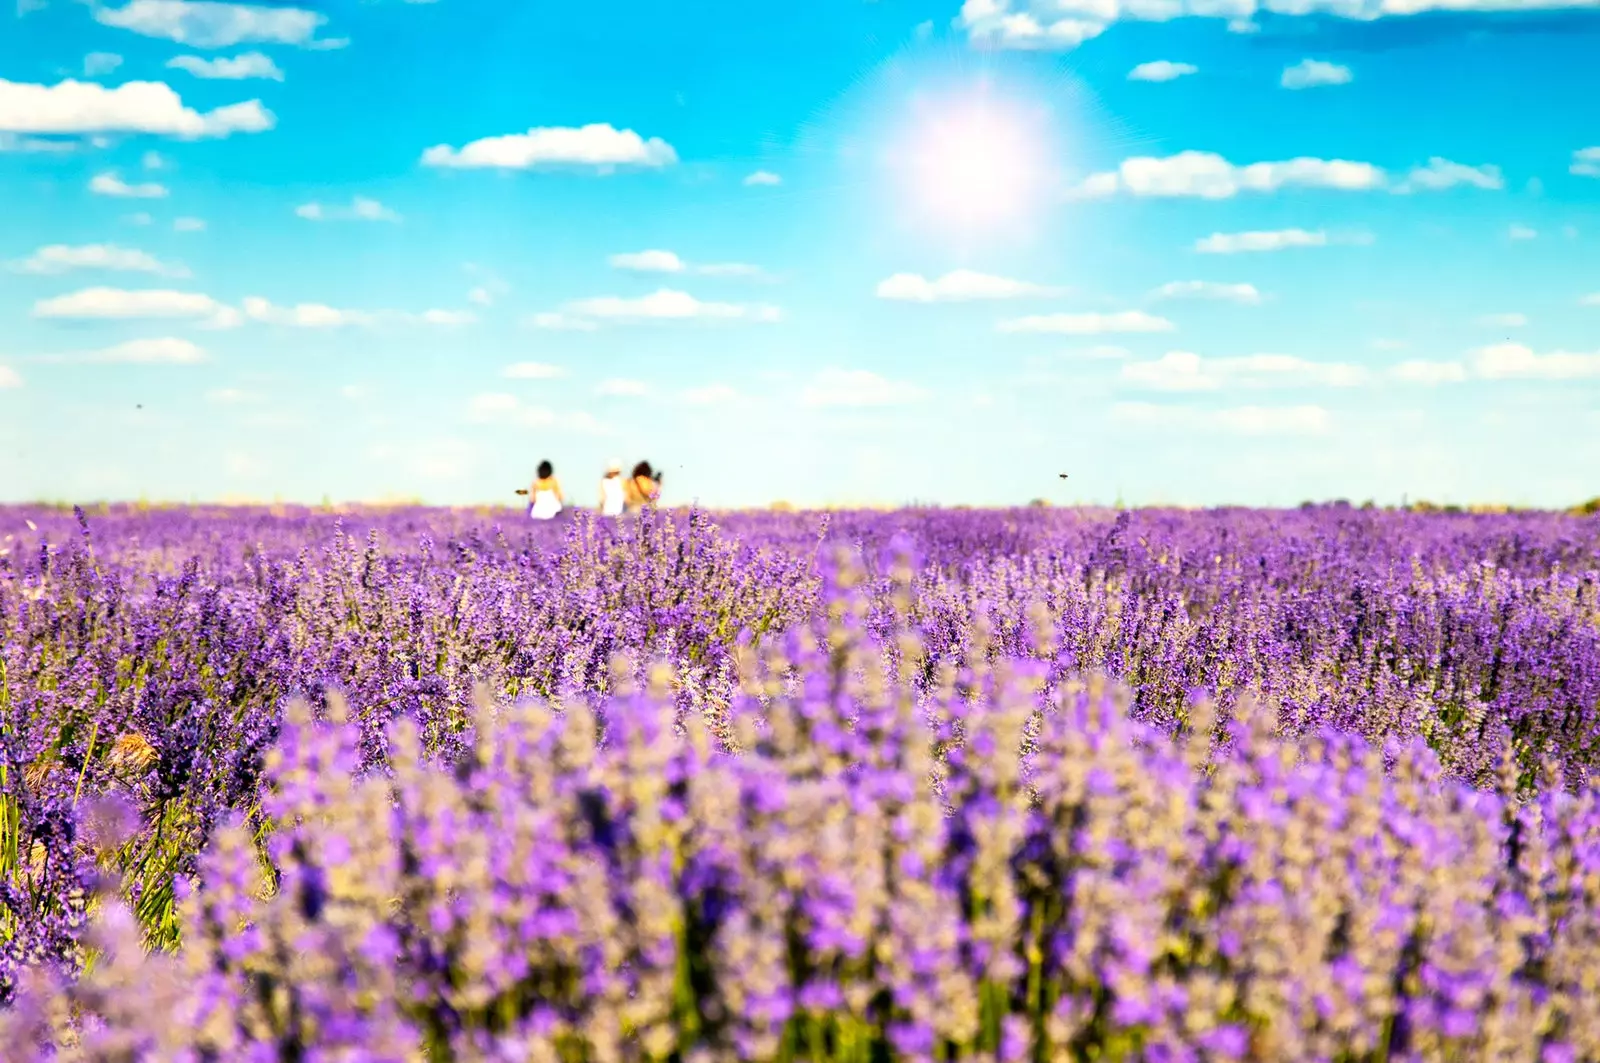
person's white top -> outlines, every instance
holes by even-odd
[[[625,502],[624,488],[620,476],[609,476],[602,479],[601,490],[602,496],[601,511],[602,516],[619,516],[624,512]]]
[[[546,520],[554,518],[562,511],[562,504],[555,491],[549,488],[536,490],[531,509],[531,516],[535,519]]]

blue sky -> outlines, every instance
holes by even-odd
[[[1287,504],[1330,497],[1563,505],[1600,493],[1600,93],[1600,6],[1575,0],[1448,0],[1258,3],[1247,0],[821,0],[803,5],[698,2],[561,5],[454,0],[254,6],[163,0],[23,0],[0,14],[0,500],[101,498],[506,501],[545,456],[584,502],[607,458],[650,458],[667,470],[667,501],[713,504],[1126,502]]]

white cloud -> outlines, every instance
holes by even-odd
[[[1510,226],[1508,233],[1509,239],[1514,241],[1531,240],[1536,239],[1538,235],[1537,230],[1521,224],[1515,223]]]
[[[1299,228],[1273,231],[1253,231],[1227,234],[1218,232],[1197,241],[1194,248],[1197,252],[1219,254],[1274,251],[1299,247],[1318,247],[1326,245],[1329,241],[1326,232],[1310,232]]]
[[[724,405],[736,402],[740,399],[739,393],[729,385],[718,383],[687,389],[681,393],[682,401],[687,404],[700,406],[715,405]]]
[[[1247,283],[1223,283],[1203,281],[1169,282],[1151,293],[1152,297],[1160,299],[1179,298],[1195,298],[1230,301],[1246,304],[1259,304],[1262,300],[1262,295],[1254,285]]]
[[[1152,82],[1168,82],[1187,75],[1192,75],[1198,72],[1198,67],[1187,63],[1158,60],[1139,64],[1127,74],[1128,80]]]
[[[1428,386],[1436,386],[1441,384],[1461,382],[1467,379],[1467,371],[1465,366],[1458,362],[1444,362],[1421,360],[1410,360],[1396,364],[1390,368],[1389,375],[1398,381]]]
[[[1499,327],[1514,328],[1526,326],[1529,320],[1523,313],[1501,313],[1481,316],[1477,319],[1479,324],[1492,327]]]
[[[128,341],[94,353],[89,360],[98,362],[144,364],[197,364],[207,360],[207,354],[204,349],[187,339],[169,337]]]
[[[206,227],[205,221],[199,218],[187,217],[181,217],[174,220],[173,229],[178,232],[194,232],[203,231]]]
[[[508,366],[501,372],[504,377],[515,379],[546,380],[564,378],[568,372],[562,367],[546,363],[528,362],[519,362]]]
[[[39,134],[80,134],[110,132],[144,133],[185,138],[226,137],[234,133],[257,133],[273,128],[275,117],[256,100],[224,106],[203,114],[184,105],[177,93],[164,83],[133,81],[110,89],[96,83],[67,80],[53,86],[12,82],[0,79],[0,131]]]
[[[183,70],[201,79],[226,80],[266,79],[282,82],[285,74],[268,55],[258,52],[248,52],[233,58],[219,58],[209,59],[189,55],[174,57],[165,65],[169,68]]]
[[[535,325],[548,328],[591,328],[596,320],[636,321],[651,320],[745,320],[773,323],[782,317],[777,307],[702,301],[682,291],[660,289],[648,295],[635,298],[605,296],[575,301],[567,305],[562,313],[535,316]],[[577,322],[589,321],[588,327]]]
[[[676,151],[666,142],[658,138],[645,139],[632,130],[619,130],[608,124],[596,123],[577,128],[565,127],[532,128],[528,132],[478,139],[457,150],[445,144],[432,147],[423,152],[422,161],[425,165],[454,168],[530,169],[542,166],[584,166],[607,171],[619,166],[661,167],[677,162]]]
[[[914,273],[897,273],[883,280],[876,287],[876,295],[882,299],[928,303],[936,302],[1002,299],[1056,294],[1059,290],[1030,282],[976,272],[971,270],[959,269],[932,280]]]
[[[1260,29],[1253,17],[1263,11],[1283,18],[1311,16],[1367,21],[1387,17],[1405,17],[1429,11],[1474,12],[1591,9],[1595,0],[966,0],[955,22],[975,45],[1000,48],[1068,50],[1102,32],[1119,20],[1162,22],[1181,17],[1224,19],[1230,32],[1247,33]]]
[[[488,424],[510,424],[525,427],[557,430],[567,433],[598,435],[609,433],[609,428],[585,411],[571,411],[557,412],[545,408],[527,406],[515,395],[504,393],[484,393],[475,396],[468,402],[468,417],[472,422]]]
[[[1363,367],[1342,363],[1318,363],[1286,355],[1266,354],[1210,359],[1186,351],[1171,351],[1157,360],[1125,364],[1120,371],[1120,379],[1132,384],[1163,391],[1211,391],[1233,386],[1256,388],[1281,387],[1354,387],[1366,382],[1368,375]]]
[[[141,160],[141,164],[145,170],[158,171],[167,168],[169,163],[159,152],[153,150],[144,152]]]
[[[164,264],[148,253],[107,244],[72,246],[58,244],[42,247],[26,260],[13,264],[13,269],[21,272],[52,275],[65,273],[77,269],[94,269],[125,272],[140,272],[177,277],[188,276],[188,271],[181,266]]]
[[[166,198],[169,190],[159,183],[152,182],[129,185],[113,172],[107,172],[95,176],[88,185],[93,194],[119,198]]]
[[[477,316],[470,311],[461,310],[429,309],[414,318],[424,324],[448,327],[465,326],[477,322]],[[401,314],[395,316],[410,320],[410,315]]]
[[[610,378],[600,382],[595,389],[597,395],[612,397],[640,397],[648,394],[650,389],[645,382],[633,379],[617,378]]]
[[[247,317],[257,322],[301,328],[334,328],[375,324],[376,315],[361,311],[339,309],[316,303],[301,303],[291,307],[278,307],[261,297],[248,297],[243,300],[244,313]]]
[[[92,14],[99,23],[145,36],[164,39],[199,48],[222,48],[248,42],[272,43],[316,47],[332,47],[341,42],[314,40],[316,32],[328,20],[320,14],[300,8],[211,2],[200,0],[132,0],[120,8],[95,7]]]
[[[682,273],[687,266],[678,255],[670,251],[660,250],[646,250],[641,252],[616,254],[609,257],[609,264],[615,268],[635,272]]]
[[[1169,197],[1230,198],[1242,192],[1273,192],[1289,186],[1359,191],[1381,188],[1387,179],[1384,171],[1370,163],[1305,157],[1282,161],[1236,165],[1214,152],[1186,151],[1167,157],[1133,157],[1122,161],[1117,171],[1092,174],[1069,194],[1077,198],[1097,198],[1121,191],[1138,196]]]
[[[1111,333],[1150,333],[1174,331],[1176,326],[1167,319],[1140,311],[1124,311],[1106,314],[1093,312],[1083,313],[1063,313],[1027,316],[1000,322],[998,326],[999,331],[1011,333],[1054,333],[1080,335]]]
[[[1480,378],[1493,380],[1516,379],[1565,380],[1600,377],[1600,351],[1589,353],[1576,353],[1563,351],[1541,354],[1522,344],[1504,343],[1483,348],[1475,352],[1472,367],[1474,374]]]
[[[910,404],[926,398],[928,393],[922,388],[910,382],[891,380],[870,371],[828,368],[818,372],[802,390],[801,400],[804,405],[815,407],[873,407]]]
[[[21,388],[24,384],[23,378],[15,370],[0,364],[0,389],[13,388]]]
[[[1574,175],[1600,178],[1600,145],[1577,150],[1573,154],[1573,158],[1568,172]]]
[[[235,323],[236,312],[206,294],[157,289],[147,290],[128,290],[105,287],[96,287],[36,302],[33,311],[34,317],[63,320],[184,319],[208,319],[218,327]]]
[[[80,146],[78,142],[71,140],[61,140],[32,137],[20,137],[13,133],[0,130],[0,153],[53,153],[57,154],[73,152]]]
[[[782,178],[778,173],[762,170],[758,170],[746,176],[743,180],[744,186],[775,186],[782,184]]]
[[[1148,429],[1196,434],[1211,433],[1247,436],[1286,436],[1327,434],[1331,426],[1331,418],[1327,410],[1318,406],[1267,407],[1251,406],[1214,410],[1203,410],[1177,406],[1166,406],[1143,403],[1119,403],[1112,406],[1111,415],[1114,420]]]
[[[152,216],[147,212],[135,212],[135,213],[125,216],[123,220],[130,224],[137,226],[149,226],[153,220]]]
[[[295,207],[295,214],[304,219],[314,221],[348,220],[397,222],[402,219],[395,211],[374,199],[356,195],[349,206],[335,206],[312,202]]]
[[[1463,184],[1486,190],[1500,190],[1504,188],[1504,180],[1498,166],[1488,165],[1475,167],[1458,163],[1439,157],[1432,157],[1426,165],[1413,168],[1404,181],[1394,187],[1396,193],[1407,194],[1417,190],[1432,191],[1446,190]]]
[[[112,73],[123,64],[123,58],[116,53],[92,52],[85,56],[83,63],[84,75],[88,77],[97,77]]]
[[[1296,90],[1313,87],[1349,84],[1354,78],[1349,68],[1338,64],[1308,58],[1299,63],[1284,69],[1280,82],[1281,86],[1287,89]]]
[[[1580,305],[1587,306],[1600,306],[1600,292],[1589,294],[1579,298]]]
[[[478,306],[487,307],[493,305],[494,299],[488,288],[481,286],[469,290],[467,297],[468,301]]]

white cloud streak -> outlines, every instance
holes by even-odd
[[[1280,81],[1281,87],[1292,90],[1298,90],[1315,87],[1349,84],[1354,78],[1349,68],[1338,64],[1307,58],[1299,63],[1284,69]]]
[[[551,127],[531,128],[528,132],[478,139],[458,149],[442,144],[427,149],[421,158],[424,165],[447,168],[533,169],[543,167],[582,167],[607,172],[618,167],[660,168],[677,162],[677,155],[671,145],[659,138],[644,138],[632,130],[619,130],[609,124],[595,123],[579,127]]]
[[[1245,406],[1225,409],[1209,410],[1141,403],[1117,403],[1112,406],[1111,415],[1114,420],[1144,429],[1186,434],[1219,434],[1255,437],[1278,436],[1314,436],[1327,434],[1333,420],[1326,409],[1312,405],[1284,407]]]
[[[1236,233],[1215,233],[1196,242],[1194,249],[1199,253],[1224,254],[1279,251],[1290,248],[1326,246],[1329,242],[1327,234],[1321,231],[1312,232],[1300,229],[1287,229],[1271,231],[1251,231]]]
[[[108,172],[95,176],[90,182],[89,187],[91,192],[96,195],[118,198],[166,198],[169,193],[167,188],[159,183],[151,182],[129,184],[121,179],[116,173]]]
[[[1241,304],[1254,305],[1262,302],[1262,294],[1254,285],[1247,283],[1225,283],[1202,281],[1184,281],[1165,284],[1151,292],[1152,297],[1158,299],[1191,298],[1236,302]]]
[[[781,175],[770,171],[758,170],[746,176],[742,182],[746,187],[761,186],[776,186],[782,183]]]
[[[781,310],[773,306],[702,301],[685,292],[664,288],[640,297],[604,296],[573,301],[559,311],[536,314],[531,321],[537,327],[551,329],[593,330],[602,321],[625,323],[684,320],[776,322],[781,319]]]
[[[257,99],[221,107],[203,114],[185,106],[175,90],[162,82],[132,81],[110,89],[97,83],[66,80],[52,86],[0,80],[0,132],[34,134],[143,133],[189,139],[226,137],[235,133],[259,133],[274,127],[275,118]]]
[[[1290,186],[1362,191],[1382,188],[1386,179],[1384,171],[1370,163],[1305,157],[1282,161],[1236,165],[1214,152],[1186,151],[1167,157],[1133,157],[1122,161],[1117,171],[1092,174],[1070,193],[1077,198],[1097,198],[1121,192],[1143,197],[1192,197],[1212,199],[1230,198],[1242,192],[1271,193]]]
[[[224,48],[243,43],[267,43],[326,48],[337,47],[344,42],[316,39],[316,32],[328,21],[322,14],[293,7],[210,2],[202,0],[132,0],[119,8],[96,6],[93,10],[94,19],[104,25],[197,48]]]
[[[12,268],[19,272],[46,275],[59,275],[75,270],[100,270],[116,272],[138,272],[175,277],[187,277],[188,271],[180,265],[165,264],[146,252],[107,244],[73,246],[57,244],[40,247],[29,258],[13,264]]]
[[[1162,83],[1198,73],[1198,67],[1187,63],[1158,60],[1139,64],[1127,74],[1128,80]]]
[[[1180,392],[1213,391],[1231,387],[1256,388],[1338,388],[1355,387],[1367,382],[1370,374],[1363,368],[1352,364],[1314,362],[1292,356],[1276,354],[1258,354],[1238,357],[1208,358],[1186,351],[1172,351],[1156,360],[1124,364],[1119,377],[1127,383],[1156,390]]]
[[[187,339],[173,337],[132,340],[95,352],[88,357],[89,361],[107,363],[148,364],[198,364],[208,360],[208,354],[202,347]]]
[[[332,221],[345,220],[398,222],[402,219],[398,213],[374,199],[357,195],[348,206],[325,205],[315,201],[295,207],[295,214],[302,219],[314,221]]]
[[[205,294],[163,289],[128,290],[105,287],[94,287],[36,302],[32,315],[42,319],[75,320],[189,319],[210,321],[216,328],[237,324],[238,312]]]
[[[175,57],[166,64],[168,68],[186,71],[196,77],[211,80],[233,80],[264,79],[282,82],[286,79],[284,73],[269,56],[259,52],[248,52],[232,58],[217,58],[209,59],[188,55]]]
[[[1572,162],[1569,168],[1570,173],[1577,176],[1600,178],[1600,145],[1576,150],[1573,154]]]
[[[924,303],[1006,299],[1060,294],[1060,289],[1029,282],[959,268],[933,280],[913,273],[895,273],[876,285],[875,294],[881,299]]]

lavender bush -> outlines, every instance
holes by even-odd
[[[0,1041],[60,1059],[513,1059],[708,1058],[1600,1059],[1595,973],[1600,967],[1600,818],[1589,783],[1600,697],[1599,521],[1592,518],[1427,516],[1335,509],[1290,513],[935,513],[690,517],[500,533],[471,514],[158,513],[0,513],[4,828],[0,928],[10,1005]]]

